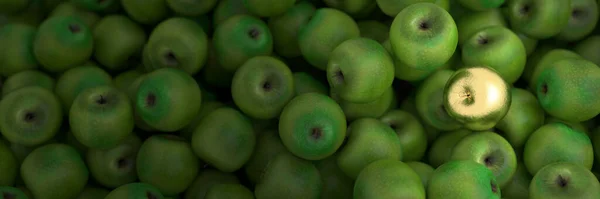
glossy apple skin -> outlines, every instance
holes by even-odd
[[[487,67],[472,67],[458,70],[454,74],[447,82],[444,91],[444,106],[449,115],[465,125],[464,126],[472,130],[481,131],[491,129],[505,116],[509,109],[511,102],[510,86],[501,78],[499,74],[492,69]]]

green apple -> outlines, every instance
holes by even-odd
[[[463,44],[469,38],[474,34],[485,28],[495,26],[499,26],[506,27],[507,25],[506,21],[500,9],[491,9],[484,11],[473,11],[467,12],[468,14],[456,19],[456,23],[458,31],[458,38],[459,44]]]
[[[506,0],[458,0],[458,2],[468,9],[480,11],[492,9],[497,8],[504,4]]]
[[[477,131],[487,130],[492,128],[505,116],[509,109],[511,103],[510,86],[494,69],[486,67],[470,67],[457,70],[449,79],[444,89],[443,105],[449,115],[463,124],[466,128]]]
[[[328,7],[334,8],[344,12],[352,16],[359,15],[369,11],[370,7],[374,4],[375,4],[374,0],[346,0],[342,1],[336,0],[323,0],[323,1],[327,6]]]
[[[388,125],[395,130],[400,140],[402,148],[402,153],[403,161],[417,161],[421,159],[424,155],[428,145],[427,141],[427,137],[424,129],[419,120],[414,116],[410,113],[400,110],[390,110],[378,119]]]
[[[600,35],[594,35],[596,36],[591,36],[581,41],[575,46],[573,50],[584,58],[594,63],[595,64],[600,66],[600,56],[597,56],[597,53],[600,49]]]
[[[338,198],[352,198],[353,191],[354,187],[354,180],[347,176],[340,168],[337,163],[337,155],[339,154],[334,154],[325,159],[316,162],[315,165],[319,171],[321,178],[323,182],[323,189],[321,193],[321,199]]]
[[[23,161],[20,172],[25,185],[31,192],[35,198],[54,199],[74,198],[83,191],[89,176],[89,172],[84,161],[78,152],[72,147],[65,144],[49,144],[40,147],[31,152]]]
[[[69,1],[80,7],[89,10],[97,12],[107,11],[116,5],[115,4],[121,3],[117,0],[71,0]]]
[[[447,131],[456,130],[461,128],[461,124],[449,115],[444,106],[443,98],[445,85],[455,72],[451,70],[439,70],[425,79],[417,89],[415,99],[416,107],[418,114],[425,124],[430,125],[436,129]]]
[[[556,39],[566,41],[575,41],[580,40],[584,38],[591,33],[597,25],[599,18],[599,10],[596,0],[571,0],[571,7],[569,22],[556,37]]]
[[[418,174],[423,185],[423,187],[427,188],[428,182],[430,178],[432,173],[434,172],[434,168],[429,165],[422,162],[412,161],[408,162],[405,163]]]
[[[155,187],[149,184],[145,183],[141,183],[137,182],[138,183],[130,183],[119,187],[113,190],[107,195],[105,199],[112,199],[133,198],[156,199],[164,199],[164,197],[160,191]]]
[[[266,23],[255,17],[247,15],[236,15],[227,19],[217,26],[214,33],[213,42],[216,57],[220,66],[231,72],[234,72],[249,59],[253,57],[262,55],[267,56],[271,54],[273,50],[273,37]]]
[[[100,68],[93,65],[89,64],[87,65],[79,66],[68,70],[63,73],[58,77],[54,91],[60,100],[63,109],[65,114],[68,114],[72,104],[76,97],[82,92],[90,88],[101,86],[108,86],[112,85],[112,77],[106,72]]]
[[[34,55],[34,51],[32,49],[37,31],[36,27],[30,25],[18,23],[10,23],[0,28],[0,43],[6,47],[0,48],[0,65],[3,65],[0,69],[0,76],[7,77],[22,71],[38,68],[38,64]]]
[[[411,67],[423,70],[433,70],[438,68],[448,61],[452,56],[456,49],[458,41],[458,33],[456,25],[453,19],[447,11],[440,7],[432,3],[417,3],[409,6],[402,10],[395,18],[390,29],[390,41],[394,57]]]
[[[256,143],[256,138],[249,119],[237,110],[227,107],[223,107],[215,110],[207,115],[198,125],[192,135],[191,141],[191,145],[194,153],[203,160],[220,170],[224,172],[233,172],[243,167],[245,163],[249,160],[254,150]]]
[[[41,0],[30,0],[26,8],[25,9],[15,13],[11,14],[7,14],[7,16],[8,20],[12,23],[19,23],[26,24],[34,26],[38,26],[45,19],[44,4],[45,1]]]
[[[265,132],[261,132],[256,135],[256,143],[252,155],[249,159],[244,166],[244,171],[248,178],[251,183],[256,184],[261,180],[262,174],[264,170],[267,166],[269,162],[279,154],[287,151],[281,140],[277,131],[275,130],[269,130]]]
[[[361,37],[372,39],[380,43],[382,43],[389,39],[389,33],[390,27],[385,24],[381,22],[374,20],[364,20],[356,22],[360,31]]]
[[[199,16],[207,13],[213,9],[217,4],[219,0],[206,0],[200,1],[178,0],[166,0],[167,4],[175,13],[186,16]]]
[[[219,184],[239,184],[239,179],[232,173],[227,173],[216,170],[217,169],[206,168],[200,172],[194,181],[189,187],[186,191],[181,198],[190,199],[204,199],[207,191],[213,186]]]
[[[280,136],[283,143],[289,151],[295,155],[308,160],[319,160],[331,155],[339,149],[346,135],[346,119],[340,106],[332,99],[325,95],[317,93],[307,93],[295,97],[285,106],[279,117],[278,127]]]
[[[103,150],[101,149],[92,149],[88,150],[85,156],[87,165],[89,168],[91,176],[100,184],[106,187],[115,188],[133,182],[137,180],[136,166],[135,164],[138,151],[142,143],[139,137],[132,134],[116,146],[112,148]]]
[[[88,26],[81,20],[77,17],[73,16],[58,16],[46,19],[39,27],[33,42],[33,50],[35,57],[45,70],[52,72],[62,72],[66,70],[77,66],[86,62],[92,56],[93,50],[93,39],[92,32]]]
[[[136,21],[139,23],[147,25],[153,25],[158,23],[168,17],[170,11],[166,0],[121,0],[121,4],[124,10],[132,20]]]
[[[147,183],[157,188],[162,194],[170,196],[178,194],[183,192],[191,185],[199,171],[200,167],[200,161],[193,151],[189,143],[181,137],[166,134],[152,136],[145,140],[141,146],[138,152],[135,165],[140,182]]]
[[[298,57],[302,55],[298,41],[298,35],[302,27],[307,24],[316,11],[316,9],[314,5],[308,1],[300,1],[284,13],[280,15],[269,18],[268,23],[269,28],[273,36],[274,51],[280,55],[287,58]]]
[[[537,85],[535,88],[537,96],[542,107],[548,114],[563,120],[578,122],[585,121],[593,118],[600,113],[600,101],[595,99],[600,98],[600,92],[594,92],[600,89],[600,67],[589,61],[581,59],[565,59],[550,64],[550,66],[542,71],[537,80]],[[563,92],[568,92],[568,95]]]
[[[298,42],[301,53],[306,60],[313,66],[324,71],[328,68],[328,62],[334,49],[343,42],[349,39],[358,38],[360,35],[360,31],[357,24],[350,16],[343,12],[332,8],[319,8],[314,14],[307,24],[303,26],[298,34]]]
[[[543,57],[549,52],[557,48],[555,45],[540,41],[536,47],[535,51],[528,55],[526,62],[525,68],[521,77],[521,78],[529,83],[531,83],[532,79],[532,76],[534,72],[538,66],[538,64]],[[523,33],[518,33],[521,34],[525,34]],[[527,36],[530,38],[532,37]]]
[[[33,86],[38,86],[46,89],[50,91],[54,91],[55,81],[52,77],[47,74],[37,70],[26,70],[12,75],[3,82],[2,89],[2,96],[6,96],[10,93],[23,88]]]
[[[395,77],[400,80],[403,80],[411,82],[416,82],[421,81],[426,78],[436,70],[436,69],[421,69],[412,67],[404,63],[396,58],[393,52],[393,50],[389,39],[385,41],[382,44],[386,50],[390,55],[392,58],[394,62],[395,72]],[[441,69],[442,67],[438,68],[437,69]]]
[[[254,199],[254,195],[252,191],[251,191],[246,187],[240,184],[219,184],[211,187],[207,192],[205,196],[206,199],[225,199],[229,198],[242,199]]]
[[[105,198],[110,192],[110,191],[104,188],[93,186],[87,185],[84,189],[78,196],[77,199],[105,199]]]
[[[23,191],[18,188],[9,186],[0,186],[0,195],[2,199],[27,199],[29,198]]]
[[[358,199],[385,198],[402,198],[425,199],[425,189],[418,174],[407,164],[398,160],[390,159],[383,159],[371,163],[363,169],[358,176],[355,183],[353,198]]]
[[[390,56],[382,46],[374,40],[365,38],[348,39],[342,43],[331,52],[327,69],[327,76],[330,87],[345,101],[356,103],[364,103],[371,102],[382,96],[386,89],[390,87],[394,78],[394,68],[393,61]]]
[[[248,116],[258,119],[272,119],[278,117],[284,107],[294,96],[294,83],[292,73],[286,64],[270,56],[256,56],[245,62],[235,73],[232,81],[231,92],[233,100],[239,109]]]
[[[460,129],[443,133],[437,138],[433,142],[428,152],[428,162],[431,166],[435,168],[449,161],[452,154],[452,151],[455,145],[468,135],[472,134],[472,131],[465,129]]]
[[[319,199],[321,194],[323,185],[319,171],[312,162],[300,158],[288,153],[281,153],[271,161],[265,170],[262,179],[256,186],[254,192],[254,196],[257,198],[271,198],[308,199]]]
[[[209,41],[208,46],[208,55],[206,66],[202,70],[200,76],[204,83],[207,85],[226,90],[230,89],[233,77],[235,71],[231,72],[226,69],[219,64],[217,58],[215,54],[215,49],[213,43]]]
[[[297,0],[242,0],[244,7],[251,13],[257,16],[264,17],[272,17],[280,15],[284,13],[289,9],[294,6]]]
[[[104,17],[98,22],[93,31],[94,43],[94,58],[107,69],[111,71],[120,71],[130,67],[131,59],[140,55],[141,53],[147,38],[143,28],[127,17],[122,15],[110,15]]]
[[[201,27],[196,23],[190,19],[178,17],[174,17],[161,22],[153,29],[143,50],[143,63],[147,70],[151,71],[162,68],[178,68],[192,75],[197,74],[205,64],[207,60],[208,51],[207,36]]]
[[[569,20],[571,13],[571,0],[559,1],[553,1],[549,2],[545,0],[511,0],[507,2],[507,15],[512,28],[517,32],[521,32],[535,39],[546,39],[558,34],[569,24]]]
[[[437,168],[431,175],[427,189],[427,198],[434,199],[451,199],[474,198],[500,199],[501,191],[493,172],[484,166],[472,160],[454,160],[446,163]]]
[[[53,138],[58,132],[63,120],[63,114],[59,100],[55,94],[48,90],[40,87],[27,87],[13,92],[3,98],[0,102],[0,131],[4,138],[12,143],[28,146],[33,146],[41,144]]]
[[[346,145],[340,150],[337,162],[341,170],[347,175],[353,179],[356,179],[361,171],[370,164],[378,160],[385,159],[402,160],[402,143],[394,130],[386,124],[378,120],[371,118],[362,118],[351,123],[348,128],[351,129]]]
[[[478,132],[465,137],[456,144],[452,150],[451,160],[470,160],[476,162],[485,166],[492,171],[499,187],[502,187],[510,181],[516,171],[517,161],[515,153],[513,148],[507,140],[494,132],[489,131],[487,132]]]
[[[449,10],[450,3],[449,0],[376,0],[378,6],[384,14],[385,14],[391,17],[394,17],[405,8],[413,4],[418,3],[426,2],[430,3],[434,3],[446,10]]]
[[[162,68],[146,75],[139,84],[135,93],[134,103],[135,113],[147,124],[154,129],[166,132],[174,132],[182,129],[191,122],[194,117],[198,114],[201,104],[201,92],[199,87],[195,80],[187,73],[181,70],[172,68]]]
[[[521,33],[516,33],[517,35],[520,39],[524,46],[525,47],[527,56],[531,55],[536,49],[538,42],[538,40],[530,37],[525,34]]]
[[[0,142],[0,157],[3,161],[0,164],[0,171],[3,171],[0,174],[0,187],[5,186],[14,186],[18,173],[20,167],[20,163],[15,155],[11,150],[8,145],[8,143]]]
[[[577,164],[566,162],[557,162],[543,167],[533,178],[529,190],[529,198],[534,199],[547,199],[578,198],[585,199],[600,198],[600,184],[594,174],[589,169]]]
[[[201,122],[206,116],[219,108],[227,106],[225,104],[215,100],[208,100],[205,96],[202,100],[200,110],[193,120],[183,129],[179,132],[180,135],[185,138],[189,140],[191,140],[193,133]]]
[[[0,14],[12,14],[20,12],[27,8],[28,4],[29,5],[32,0],[6,0],[1,2],[0,3]]]
[[[531,73],[529,77],[529,88],[534,90],[537,86],[537,80],[542,72],[546,69],[550,67],[558,61],[566,59],[584,59],[578,54],[570,50],[559,48],[555,48],[557,49],[552,49],[548,51],[539,57],[539,59],[534,62],[530,63],[532,66]]]
[[[507,83],[511,84],[517,81],[523,72],[526,62],[526,58],[527,56],[525,47],[517,35],[507,28],[500,26],[493,26],[491,27],[483,28],[469,37],[462,46],[462,61],[467,66],[487,66],[494,69]]]
[[[394,108],[396,99],[394,89],[390,86],[382,96],[375,100],[371,102],[365,103],[354,103],[346,101],[342,99],[335,99],[339,97],[336,92],[331,91],[332,98],[336,100],[342,109],[348,121],[353,121],[357,119],[366,117],[373,118],[378,118],[390,110]]]
[[[549,115],[546,115],[546,116],[544,124],[557,123],[562,123],[570,127],[571,128],[581,132],[584,132],[589,135],[590,132],[587,127],[580,122],[567,121],[553,117]]]
[[[522,199],[529,199],[529,188],[531,183],[532,175],[528,172],[523,163],[519,161],[517,164],[516,170],[512,178],[502,189],[502,196],[507,198]]]
[[[137,78],[143,75],[143,73],[141,70],[133,69],[131,70],[125,71],[118,74],[114,79],[114,86],[120,90],[124,92],[128,92],[128,89]]]
[[[511,104],[509,110],[502,120],[497,123],[496,128],[501,131],[503,135],[513,147],[518,148],[522,147],[532,133],[544,124],[545,113],[535,96],[530,92],[526,90],[518,88],[511,88]]]
[[[560,123],[551,123],[541,127],[534,132],[527,141],[524,147],[523,158],[525,165],[530,174],[535,175],[539,170],[545,166],[555,162],[569,162],[580,165],[591,170],[594,159],[594,156],[592,144],[590,138],[584,133],[571,128],[564,124]]]
[[[77,140],[82,144],[90,148],[108,149],[116,146],[127,138],[132,132],[134,128],[134,122],[132,105],[125,93],[113,87],[107,86],[99,86],[82,91],[74,100],[69,113],[69,122],[71,131]]]
[[[74,16],[80,18],[88,27],[93,28],[98,21],[100,20],[100,16],[96,13],[92,11],[83,8],[77,5],[70,1],[66,1],[59,4],[50,12],[48,16],[50,17],[61,16]]]
[[[224,21],[229,18],[235,15],[252,15],[244,5],[243,2],[245,0],[219,0],[218,4],[213,11],[213,24],[215,27],[219,25]]]
[[[326,95],[329,93],[328,89],[325,85],[310,74],[305,72],[294,72],[293,74],[294,88],[294,92],[296,96],[301,94],[314,92]]]

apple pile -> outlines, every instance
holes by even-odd
[[[408,199],[600,199],[600,49],[599,0],[0,0],[0,199]]]

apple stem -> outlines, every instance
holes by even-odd
[[[556,181],[558,185],[562,188],[563,188],[567,187],[568,183],[568,179],[567,179],[561,175],[558,176]]]
[[[146,104],[149,108],[150,107],[154,106],[156,101],[156,97],[153,93],[149,93],[146,98]]]
[[[248,31],[248,35],[253,39],[257,39],[260,34],[259,30],[256,28],[252,28]]]
[[[70,24],[69,26],[69,30],[73,33],[77,33],[81,31],[81,27],[77,24]]]
[[[321,128],[315,127],[316,128],[312,128],[311,131],[311,137],[316,140],[320,138],[321,137],[323,133]]]
[[[123,169],[123,168],[127,168],[130,164],[131,161],[128,159],[124,157],[125,158],[120,158],[117,162],[117,164],[118,168]]]
[[[178,65],[179,63],[177,58],[173,52],[172,51],[168,51],[164,56],[164,59],[165,65],[173,67]]]
[[[548,90],[547,84],[545,82],[542,86],[541,90],[542,94],[545,94],[543,95],[547,94]]]
[[[272,88],[272,86],[270,82],[266,81],[267,82],[264,82],[262,86],[265,91],[270,91]]]
[[[99,99],[96,101],[98,104],[103,105],[107,103],[107,100],[103,97],[105,96],[100,95]]]
[[[31,122],[35,120],[36,116],[35,114],[31,112],[27,112],[24,117],[25,121],[27,122]]]
[[[419,29],[424,30],[428,30],[430,27],[429,23],[427,21],[423,21],[419,23]]]
[[[520,13],[524,15],[528,14],[530,10],[530,6],[528,5],[523,5],[519,11]]]

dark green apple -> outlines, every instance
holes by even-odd
[[[138,152],[135,165],[140,182],[147,183],[157,188],[162,194],[170,196],[178,194],[183,192],[191,185],[199,171],[200,167],[200,161],[193,151],[189,143],[181,137],[166,134],[155,135],[145,140],[141,146]]]
[[[254,15],[262,17],[272,17],[280,15],[286,12],[289,8],[293,7],[297,0],[242,0],[243,4],[246,9]]]
[[[308,1],[300,1],[281,15],[270,17],[268,21],[268,25],[273,37],[274,50],[277,54],[287,58],[297,57],[302,55],[298,41],[298,35],[302,27],[308,23],[310,19],[314,14],[316,10],[315,6]]]
[[[15,13],[7,15],[8,21],[12,23],[20,23],[34,26],[38,26],[45,19],[44,4],[45,1],[41,0],[30,0],[26,8],[25,9]]]
[[[434,3],[446,10],[450,9],[449,8],[449,0],[376,0],[378,6],[382,11],[385,14],[391,17],[394,17],[405,8],[413,4],[418,3],[426,2],[430,3]]]
[[[355,181],[353,199],[386,198],[402,198],[425,199],[425,189],[418,174],[408,165],[398,160],[390,159],[383,159],[371,163],[362,170]]]
[[[132,133],[134,126],[133,108],[130,101],[127,97],[125,93],[111,86],[99,86],[82,91],[74,100],[69,113],[69,124],[71,131],[77,140],[82,144],[90,148],[106,149],[113,148],[123,141]]]
[[[231,91],[233,100],[239,109],[248,116],[258,119],[272,119],[278,117],[284,107],[294,96],[294,83],[292,73],[286,64],[273,57],[267,56],[256,56],[245,62],[235,73],[232,82]]]
[[[358,15],[367,12],[370,8],[376,2],[373,0],[345,0],[341,1],[337,0],[323,0],[323,1],[327,6],[328,7],[334,8],[342,11],[352,16]]]
[[[110,10],[111,8],[120,3],[120,1],[116,0],[70,0],[70,2],[71,2],[78,6],[92,11],[99,12]]]
[[[386,124],[376,119],[370,118],[362,118],[351,123],[348,128],[351,129],[348,136],[346,145],[340,150],[337,160],[338,165],[345,174],[353,179],[356,179],[361,171],[370,164],[378,160],[385,159],[402,160],[403,150],[401,141],[394,130]]]
[[[40,87],[27,87],[13,92],[3,98],[0,102],[0,131],[5,139],[13,143],[29,146],[33,146],[41,144],[49,140],[57,134],[62,123],[63,119],[63,114],[59,100],[51,91]]]
[[[158,23],[168,17],[170,11],[166,0],[121,0],[121,4],[124,10],[132,20],[136,21],[139,23],[147,25],[153,25]]]
[[[549,38],[558,34],[569,24],[569,20],[571,13],[571,0],[561,1],[553,1],[549,2],[545,0],[511,0],[507,2],[507,15],[512,28],[517,32],[521,32],[535,39],[544,39]]]
[[[85,156],[87,165],[93,178],[100,184],[106,187],[114,188],[137,181],[136,164],[135,164],[138,151],[142,143],[139,137],[131,135],[116,146],[112,148],[103,150],[99,149],[92,149],[88,150]]]
[[[150,184],[136,182],[138,183],[130,183],[119,187],[113,190],[107,195],[105,199],[117,199],[130,198],[153,199],[164,199],[164,197],[158,189]]]
[[[200,1],[178,0],[166,0],[167,4],[175,13],[186,16],[199,16],[207,13],[213,9],[217,4],[219,0],[206,0]]]
[[[306,93],[314,92],[323,94],[327,95],[329,93],[328,89],[325,85],[310,74],[305,72],[294,72],[293,75],[294,87],[294,91],[295,95],[300,95]]]
[[[501,191],[493,172],[484,166],[472,160],[460,160],[458,161],[451,161],[442,165],[435,170],[431,176],[427,189],[427,198],[433,199],[464,198],[477,198],[500,199]]]
[[[319,199],[322,191],[323,184],[319,171],[312,162],[300,158],[288,153],[281,153],[271,161],[265,170],[262,179],[256,186],[254,192],[254,196],[257,198],[271,198],[308,199]]]
[[[337,155],[339,154],[334,154],[325,159],[319,161],[315,163],[315,165],[319,171],[321,178],[323,182],[323,189],[321,193],[321,199],[338,198],[352,198],[354,184],[354,180],[347,176],[340,168],[337,163]]]
[[[529,188],[529,199],[543,199],[576,198],[587,199],[600,198],[600,184],[594,174],[589,169],[577,164],[569,162],[557,162],[543,167],[538,173],[534,175]]]
[[[74,198],[83,191],[89,177],[89,172],[84,161],[76,149],[65,144],[47,144],[36,149],[27,156],[22,163],[20,172],[25,185],[31,192],[35,198],[54,199]]]
[[[513,147],[518,148],[522,147],[532,133],[544,124],[545,113],[535,96],[530,92],[526,90],[518,88],[511,88],[511,104],[509,110],[502,120],[501,119],[495,127],[500,130],[503,135]]]
[[[93,50],[93,39],[92,32],[89,27],[81,20],[77,17],[73,16],[58,16],[46,19],[39,27],[33,42],[33,50],[35,57],[45,70],[52,72],[62,72],[66,70],[77,66],[86,62],[92,56]]]
[[[409,6],[402,10],[395,18],[390,29],[390,40],[394,57],[411,67],[423,70],[433,70],[438,68],[448,61],[452,56],[456,49],[458,41],[458,33],[456,25],[453,19],[447,11],[440,7],[432,3],[417,3]]]
[[[491,27],[483,28],[469,37],[462,46],[462,59],[464,66],[487,66],[494,69],[507,83],[511,84],[517,81],[523,72],[526,62],[526,58],[527,56],[525,46],[518,36],[509,29],[501,26],[493,26]]]
[[[198,73],[205,64],[207,60],[208,52],[208,40],[206,35],[202,28],[196,23],[190,19],[178,17],[174,17],[161,22],[153,29],[143,50],[143,63],[147,70],[151,71],[162,68],[178,68],[192,75]]]
[[[507,198],[522,199],[529,199],[529,188],[531,183],[532,175],[528,172],[523,163],[519,161],[517,164],[516,170],[512,178],[502,189],[502,195]]]
[[[307,24],[302,28],[298,34],[298,42],[301,53],[306,60],[313,66],[324,71],[328,68],[328,62],[334,49],[343,42],[349,39],[360,37],[360,31],[357,24],[350,16],[343,12],[332,8],[319,8],[314,14]]]
[[[208,48],[208,55],[206,66],[202,70],[201,74],[200,74],[203,81],[207,85],[223,89],[230,89],[233,77],[235,71],[229,71],[220,65],[218,62],[213,42],[209,41]]]
[[[180,135],[185,138],[189,140],[191,140],[193,133],[196,129],[200,123],[206,116],[219,108],[226,106],[225,104],[215,100],[209,100],[205,98],[203,98],[200,110],[193,120],[183,129],[179,132]]]
[[[467,128],[476,131],[481,131],[491,129],[505,116],[509,109],[511,103],[510,86],[494,69],[486,67],[470,67],[457,70],[449,79],[444,89],[443,102],[443,106],[449,115],[461,123]]]
[[[245,163],[249,160],[254,150],[256,143],[256,138],[249,119],[237,110],[227,107],[223,107],[215,110],[207,115],[198,125],[192,135],[191,140],[191,145],[193,150],[196,155],[214,167],[224,172],[233,172],[243,167]]]
[[[181,198],[190,199],[204,199],[207,191],[213,186],[219,184],[239,184],[239,179],[232,173],[227,173],[216,170],[217,169],[208,168],[201,171],[200,172],[194,181],[189,187],[186,191]]]
[[[83,65],[68,70],[63,73],[58,77],[54,91],[60,100],[63,109],[65,114],[68,114],[72,104],[76,97],[82,92],[87,89],[99,86],[108,86],[112,85],[112,77],[106,72],[100,68],[96,66],[92,65]]]
[[[346,135],[346,119],[340,106],[332,99],[325,95],[317,93],[307,93],[295,97],[285,106],[279,118],[278,128],[280,137],[283,143],[290,152],[297,156],[310,160],[319,160],[331,155],[339,149]]]
[[[52,77],[45,73],[41,72],[37,70],[26,70],[12,75],[3,82],[2,89],[2,96],[5,96],[10,93],[17,90],[27,87],[34,86],[38,86],[46,89],[50,91],[54,91],[55,81]]]
[[[70,1],[64,1],[58,5],[50,12],[48,16],[50,17],[61,16],[74,16],[80,18],[88,27],[93,28],[98,21],[100,20],[100,16],[96,13],[92,11],[83,8],[77,5]]]
[[[213,24],[215,27],[219,25],[224,21],[229,18],[235,15],[252,15],[244,5],[242,0],[220,0],[218,4],[215,8],[213,12]]]
[[[139,84],[135,93],[134,103],[135,111],[144,122],[154,129],[166,132],[174,132],[182,129],[191,122],[194,117],[198,114],[201,104],[201,92],[199,87],[195,80],[187,73],[181,70],[172,68],[162,68],[155,71],[144,76]]]
[[[29,197],[20,189],[15,187],[7,186],[0,186],[0,195],[2,199],[28,199]]]
[[[537,80],[542,72],[547,68],[548,68],[554,64],[558,61],[566,59],[584,59],[578,54],[570,50],[559,48],[555,48],[557,49],[552,49],[548,51],[539,57],[539,59],[534,62],[530,63],[532,66],[531,73],[529,79],[529,89],[533,89],[537,88]]]
[[[124,92],[128,92],[128,89],[135,80],[139,77],[143,75],[143,73],[141,70],[133,69],[134,70],[130,70],[119,73],[114,79],[114,86]]]
[[[105,198],[110,192],[111,191],[104,188],[93,186],[87,185],[84,189],[78,196],[77,199],[105,199]]]
[[[6,0],[1,2],[0,3],[0,14],[12,14],[20,12],[27,8],[28,4],[29,5],[32,0]]]
[[[424,129],[419,120],[414,116],[410,113],[400,110],[390,110],[378,119],[388,125],[395,130],[400,140],[402,147],[403,156],[403,161],[417,161],[421,159],[424,155],[428,145],[427,141],[427,137]]]
[[[205,196],[206,199],[225,199],[229,198],[242,199],[254,199],[254,195],[253,192],[243,185],[239,184],[218,184],[213,186],[207,191],[207,192]]]
[[[596,36],[591,36],[581,41],[575,46],[573,50],[584,58],[592,62],[597,65],[600,65],[600,56],[597,56],[597,52],[600,51],[600,35],[594,35]]]
[[[530,174],[534,175],[545,166],[557,162],[569,162],[577,164],[591,170],[594,159],[594,152],[590,138],[584,133],[571,128],[564,124],[560,123],[551,123],[538,128],[530,137],[525,144],[523,154],[523,159],[526,167]]]
[[[107,69],[111,71],[121,71],[130,67],[131,60],[140,55],[146,41],[147,36],[142,27],[127,17],[122,15],[111,15],[103,17],[93,29],[94,42],[94,58]],[[198,56],[202,54],[197,54]]]
[[[4,47],[0,49],[0,72],[0,76],[7,77],[22,71],[38,68],[38,64],[33,51],[34,39],[36,35],[37,31],[36,27],[30,25],[18,23],[10,23],[0,27],[0,42]]]
[[[236,15],[227,19],[217,26],[214,33],[213,42],[216,57],[220,66],[229,71],[234,72],[249,59],[256,56],[266,55],[265,56],[272,54],[273,48],[273,37],[266,23],[255,17],[247,15]]]
[[[600,90],[600,67],[589,61],[581,59],[565,59],[550,64],[550,66],[542,71],[538,77],[535,89],[537,96],[542,107],[548,114],[563,120],[577,122],[585,121],[593,118],[600,113],[600,101],[595,99],[600,98],[600,92],[594,92]]]
[[[256,144],[251,157],[244,166],[244,171],[251,183],[256,184],[260,181],[264,170],[267,166],[269,162],[279,154],[287,151],[281,140],[277,131],[275,130],[270,130],[258,133],[256,140]]]
[[[432,126],[437,129],[447,131],[455,130],[459,129],[462,125],[448,114],[448,113],[444,107],[443,95],[444,97],[444,88],[449,79],[455,72],[451,70],[441,70],[432,74],[425,80],[422,83],[417,89],[415,99],[415,103],[418,114],[424,123]]]
[[[449,161],[452,154],[452,151],[455,145],[460,141],[466,136],[471,134],[473,131],[466,129],[460,129],[454,131],[446,132],[433,141],[430,148],[428,152],[428,161],[431,166],[435,168]]]
[[[342,99],[337,99],[335,98],[339,98],[336,93],[332,92],[331,94],[333,99],[336,99],[336,100],[344,112],[345,116],[348,121],[353,121],[357,119],[366,117],[373,118],[378,118],[396,106],[396,96],[394,92],[394,89],[390,86],[382,96],[375,100],[371,102],[365,103],[354,103],[346,101]]]
[[[497,8],[504,4],[506,0],[458,0],[458,2],[468,9],[480,11],[492,9]]]
[[[580,40],[584,38],[591,33],[597,25],[599,18],[599,10],[596,0],[570,0],[571,4],[571,8],[569,20],[568,24],[562,30],[557,36],[556,34],[556,39],[566,41],[575,41]]]
[[[391,85],[394,79],[394,67],[392,59],[383,46],[374,40],[365,38],[355,38],[346,40],[333,50],[330,56],[327,68],[327,76],[329,84],[332,90],[338,94],[340,98],[346,101],[356,103],[365,103],[374,101],[382,96]]]
[[[472,35],[487,27],[498,26],[506,27],[507,25],[506,21],[500,9],[491,9],[484,11],[473,11],[467,12],[468,14],[456,19],[456,23],[458,31],[458,38],[459,44],[463,44]]]
[[[0,157],[3,161],[0,162],[0,171],[3,171],[0,174],[0,187],[5,186],[14,186],[18,173],[20,167],[20,163],[15,155],[11,150],[7,144],[3,139],[0,143]],[[1,187],[0,192],[4,192]]]
[[[389,26],[381,22],[374,20],[364,20],[356,22],[360,31],[361,37],[372,39],[380,43],[382,43],[389,39]]]

